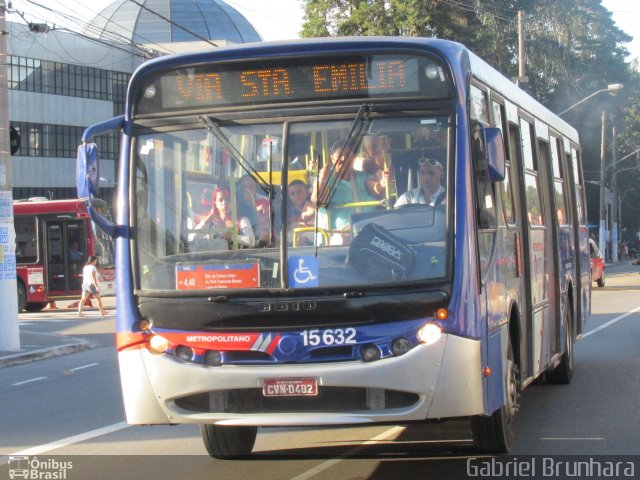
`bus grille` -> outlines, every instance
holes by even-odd
[[[393,390],[373,389],[350,387],[320,387],[318,395],[314,397],[263,397],[261,389],[242,389],[219,391],[197,394],[183,397],[175,400],[177,406],[187,411],[199,413],[232,413],[241,414],[264,413],[284,413],[288,412],[305,413],[338,412],[376,411],[408,407],[418,402],[419,396],[414,393]]]

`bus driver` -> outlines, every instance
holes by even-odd
[[[441,184],[441,182],[444,170],[442,164],[437,160],[429,158],[420,158],[418,161],[419,166],[418,175],[419,187],[408,191],[400,196],[394,205],[395,208],[409,204],[425,204],[433,206],[441,203],[445,196],[445,190]]]

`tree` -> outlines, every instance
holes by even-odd
[[[631,133],[640,131],[640,107],[622,107],[629,105],[628,98],[639,99],[630,93],[639,85],[637,61],[634,68],[624,62],[627,52],[623,45],[632,38],[615,26],[610,13],[598,0],[333,0],[302,0],[306,7],[306,22],[303,26],[302,36],[383,35],[437,37],[457,41],[464,44],[510,79],[516,77],[518,69],[517,34],[517,11],[522,10],[525,15],[525,30],[526,74],[529,78],[528,92],[553,111],[561,111],[610,83],[625,83],[625,89],[614,98],[607,95],[601,95],[565,115],[565,119],[577,128],[582,139],[582,155],[586,179],[599,181],[600,143],[600,112],[604,111],[619,124],[618,131],[625,130],[620,144],[625,148],[640,147],[640,139]],[[598,193],[590,187],[589,203],[592,223],[597,223],[598,209]]]

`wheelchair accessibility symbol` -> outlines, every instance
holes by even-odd
[[[314,287],[318,286],[318,261],[316,257],[312,256],[293,256],[289,258],[288,268],[289,282],[291,287]]]

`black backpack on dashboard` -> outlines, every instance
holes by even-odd
[[[347,258],[347,263],[359,273],[370,278],[380,280],[400,280],[406,278],[413,268],[415,261],[415,252],[399,237],[390,233],[384,228],[374,223],[369,223],[362,228],[352,241],[350,247]]]

